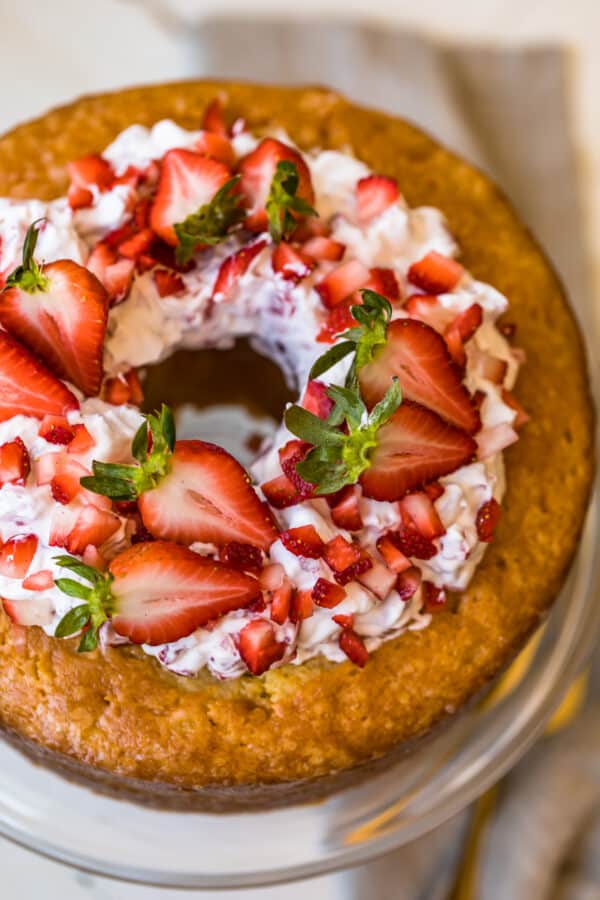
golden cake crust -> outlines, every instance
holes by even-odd
[[[0,617],[0,718],[5,730],[48,759],[112,788],[136,789],[138,799],[168,799],[180,789],[199,789],[198,803],[211,798],[222,809],[237,797],[256,798],[259,784],[280,785],[264,796],[286,797],[287,787],[307,779],[330,786],[332,773],[361,767],[425,732],[474,695],[516,653],[556,596],[577,546],[593,473],[593,414],[581,338],[557,277],[499,190],[485,177],[408,123],[356,106],[331,91],[313,88],[284,88],[239,84],[195,82],[140,88],[82,99],[17,128],[0,140],[0,196],[52,198],[64,192],[67,182],[65,163],[83,154],[101,151],[125,126],[171,117],[184,127],[198,127],[205,105],[221,92],[229,115],[244,117],[252,129],[274,124],[284,127],[301,147],[349,147],[374,169],[396,177],[410,205],[430,204],[443,210],[462,250],[462,260],[475,276],[492,284],[510,299],[509,321],[517,323],[517,339],[528,357],[516,393],[532,418],[517,444],[506,452],[508,488],[500,530],[456,610],[436,615],[430,627],[382,644],[363,671],[348,663],[334,665],[320,660],[222,683],[203,673],[193,680],[174,676],[134,648],[77,655],[74,641],[51,640],[38,628],[21,629]]]

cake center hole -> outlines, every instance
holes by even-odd
[[[286,403],[295,398],[278,366],[270,360],[254,351],[246,340],[239,340],[231,350],[181,350],[162,362],[147,369],[144,384],[145,399],[143,409],[148,412],[158,409],[163,401],[175,411],[178,439],[196,438],[210,441],[223,447],[231,453],[246,467],[255,459],[264,439],[274,433],[281,420]]]

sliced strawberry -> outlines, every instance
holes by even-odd
[[[247,607],[260,593],[258,582],[253,578],[211,559],[207,559],[180,545],[159,541],[137,545],[122,552],[110,563],[109,570],[114,579],[111,585],[113,611],[112,624],[115,631],[135,643],[160,644],[178,640],[230,611]]]
[[[383,534],[377,541],[376,546],[386,565],[391,571],[398,574],[411,568],[411,562],[402,552],[399,548],[396,541],[388,534]]]
[[[441,305],[437,296],[433,296],[421,294],[417,294],[409,297],[404,306],[405,311],[413,318],[419,319],[441,333],[445,332],[452,320],[453,316],[452,312]]]
[[[293,148],[273,138],[264,138],[255,149],[241,160],[239,166],[241,176],[240,189],[248,203],[248,216],[245,222],[245,227],[258,232],[266,230],[268,226],[268,218],[265,206],[270,192],[272,182],[279,162],[286,161],[294,163],[297,169],[299,180],[296,196],[312,205],[315,200],[309,170],[300,153]]]
[[[481,325],[483,318],[483,313],[482,308],[479,303],[474,303],[461,313],[453,320],[448,329],[448,332],[453,331],[457,332],[462,342],[465,343],[472,338],[476,331]]]
[[[253,260],[266,246],[266,240],[259,240],[245,246],[224,260],[219,269],[212,291],[212,298],[218,297],[223,300],[228,298],[232,292],[238,280],[248,269]]]
[[[25,578],[22,583],[22,587],[27,590],[36,591],[41,591],[50,590],[54,585],[54,580],[52,572],[46,569],[33,573]]]
[[[336,573],[341,573],[359,561],[361,557],[360,549],[348,541],[340,535],[337,535],[325,544],[323,555],[328,566]]]
[[[464,274],[464,269],[458,262],[435,251],[430,251],[424,258],[411,265],[408,271],[408,281],[428,294],[437,294],[450,292],[454,289]]]
[[[233,457],[220,447],[201,441],[178,441],[170,461],[169,471],[156,487],[141,494],[138,503],[144,524],[155,537],[190,544],[198,541],[222,545],[231,541],[252,544],[266,551],[278,535],[270,514],[252,487],[247,473]]]
[[[155,233],[172,246],[177,246],[178,239],[173,226],[184,221],[188,216],[210,202],[218,191],[231,177],[229,169],[220,162],[190,150],[182,149],[171,149],[164,155],[160,179],[150,216],[150,224]]]
[[[37,597],[33,599],[10,601],[5,598],[1,598],[2,605],[5,613],[13,623],[24,627],[49,625],[52,622],[54,613],[53,605],[50,598],[45,598]]]
[[[87,261],[87,268],[104,286],[111,304],[120,303],[128,294],[132,284],[135,268],[135,260],[119,258],[117,252],[103,242],[99,242],[95,246]]]
[[[42,419],[46,415],[64,415],[68,410],[77,409],[79,404],[75,396],[30,353],[8,334],[0,331],[0,422],[20,414]]]
[[[292,595],[293,590],[291,581],[285,577],[280,586],[273,590],[270,595],[271,601],[270,616],[272,620],[278,624],[283,625],[288,619],[290,614]]]
[[[282,241],[275,246],[272,255],[272,264],[273,270],[283,278],[297,283],[309,274],[315,263],[304,252],[293,247],[291,244]]]
[[[519,437],[516,431],[507,423],[503,423],[489,428],[482,429],[477,436],[477,456],[479,460],[484,460],[503,450],[517,441]]]
[[[442,611],[447,602],[447,598],[444,589],[438,587],[429,581],[422,581],[422,588],[423,610],[428,613],[434,613]]]
[[[282,658],[285,652],[285,644],[276,640],[275,632],[272,624],[264,619],[257,619],[248,623],[241,631],[239,635],[239,652],[251,673],[256,676],[261,675]]]
[[[302,407],[322,419],[327,419],[333,408],[334,404],[333,400],[327,395],[327,386],[322,382],[315,380],[309,380],[301,401]]]
[[[314,286],[324,306],[328,309],[335,307],[356,291],[365,287],[370,277],[370,271],[359,261],[354,259],[343,263],[332,271]]]
[[[360,489],[356,486],[352,485],[348,485],[335,495],[335,499],[331,507],[331,516],[334,523],[339,527],[349,531],[358,531],[362,529],[363,523],[360,508]]]
[[[389,268],[376,267],[370,269],[369,278],[364,287],[368,289],[376,292],[384,296],[391,301],[397,301],[400,297],[400,291],[397,279],[393,270]]]
[[[302,247],[302,252],[314,260],[321,261],[330,261],[335,262],[341,260],[345,252],[346,245],[327,236],[315,235],[307,240]]]
[[[24,579],[35,555],[38,545],[38,538],[34,534],[16,535],[0,545],[0,575],[7,578]]]
[[[107,325],[108,303],[107,293],[100,281],[87,269],[70,260],[62,259],[42,266],[39,280],[34,290],[18,286],[10,287],[0,294],[0,323],[60,377],[67,379],[89,395],[97,394],[101,383],[103,370],[102,361],[104,339]]]
[[[281,509],[295,505],[304,499],[296,487],[285,474],[261,485],[261,489],[268,503],[276,509]]]
[[[108,161],[98,155],[90,155],[68,163],[67,168],[71,181],[68,196],[70,206],[75,209],[91,205],[93,201],[93,194],[90,187],[95,187],[102,192],[110,189],[115,181],[114,171]]]
[[[373,360],[360,370],[359,378],[362,395],[368,406],[372,407],[384,396],[394,376],[397,376],[405,398],[415,401],[432,410],[450,423],[471,433],[476,432],[480,426],[480,419],[453,363],[443,339],[434,329],[424,323],[410,319],[397,319],[389,324],[387,342],[375,354]]]
[[[412,598],[419,588],[422,580],[422,574],[420,568],[413,566],[399,574],[396,583],[396,590],[400,597],[405,602]]]
[[[397,202],[400,196],[397,181],[393,178],[381,175],[373,174],[360,179],[357,184],[356,191],[356,201],[357,217],[360,223],[366,223],[378,216],[388,208]]]
[[[249,544],[232,541],[224,545],[221,549],[219,555],[220,560],[230,567],[241,571],[245,571],[259,574],[262,568],[263,560],[262,554],[259,548]]]
[[[234,167],[236,161],[234,149],[230,141],[226,136],[209,131],[203,131],[199,135],[195,143],[194,150],[202,155],[218,161],[226,165],[230,169]]]
[[[282,532],[279,537],[285,548],[290,552],[298,556],[316,559],[320,558],[324,554],[325,544],[312,524],[289,529]]]
[[[339,304],[328,311],[327,316],[317,336],[317,342],[333,343],[339,334],[355,326],[357,323],[351,312],[351,308],[355,303],[354,299],[350,299]]]
[[[401,499],[405,494],[420,488],[429,481],[451,473],[474,458],[477,445],[469,435],[440,419],[435,413],[409,401],[405,401],[377,434],[377,446],[372,453],[370,466],[360,477],[364,494],[372,499],[393,501]]]
[[[507,390],[503,388],[501,392],[503,402],[516,412],[516,416],[512,426],[516,429],[519,429],[525,425],[530,419],[530,417],[525,410],[512,394]]]
[[[84,424],[78,423],[70,427],[73,433],[73,437],[68,446],[67,451],[71,454],[75,454],[84,453],[91,449],[96,445],[94,439]]]
[[[353,629],[347,627],[342,630],[339,639],[339,645],[341,649],[354,664],[362,668],[367,664],[369,656],[367,649],[363,640]]]
[[[494,536],[494,533],[501,516],[501,508],[499,503],[493,497],[479,508],[476,519],[476,527],[479,540],[483,542],[491,542]]]
[[[179,294],[185,291],[185,284],[182,278],[178,273],[165,269],[156,269],[153,274],[153,278],[158,292],[161,298]]]
[[[222,136],[227,136],[229,132],[226,125],[224,117],[223,104],[219,97],[215,97],[208,105],[205,110],[203,118],[202,127],[205,131]]]
[[[294,623],[298,623],[312,616],[314,612],[314,603],[311,590],[294,590],[292,595],[289,618]]]
[[[397,575],[386,566],[381,563],[374,561],[370,569],[359,575],[357,580],[377,597],[381,600],[385,599],[395,587]]]
[[[335,607],[345,599],[346,595],[346,591],[339,585],[322,578],[318,578],[312,589],[312,597],[314,601],[318,606],[330,609]]]
[[[430,498],[425,492],[416,492],[408,495],[400,501],[400,509],[404,522],[408,516],[408,524],[413,526],[428,540],[442,536],[446,531]]]
[[[24,485],[31,467],[29,454],[25,445],[21,438],[18,437],[13,441],[5,443],[0,446],[0,486],[10,483]]]
[[[51,444],[66,445],[72,441],[75,435],[73,428],[69,425],[68,420],[63,416],[46,415],[42,420],[40,427],[38,431],[38,435]]]

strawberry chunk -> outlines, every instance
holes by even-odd
[[[36,591],[41,591],[50,590],[54,585],[54,580],[52,572],[46,569],[33,573],[25,578],[22,583],[22,587],[27,590]]]
[[[101,509],[89,503],[78,510],[71,510],[66,508],[62,510],[57,509],[53,515],[50,537],[50,545],[64,547],[72,554],[82,555],[89,543],[99,547],[117,532],[120,526],[120,521],[117,516],[105,509]]]
[[[335,495],[331,502],[331,516],[334,523],[339,527],[349,531],[360,531],[363,526],[362,516],[360,510],[360,489],[354,485],[348,485]]]
[[[30,353],[9,335],[5,332],[0,332],[0,422],[20,414],[42,419],[46,415],[64,415],[67,411],[79,408],[79,404],[75,396]]]
[[[437,548],[431,539],[427,539],[415,528],[410,526],[404,525],[400,532],[394,532],[388,533],[388,537],[398,548],[405,557],[410,557],[427,560],[435,556],[437,552]]]
[[[263,619],[257,619],[247,624],[241,631],[239,637],[239,651],[242,658],[253,675],[258,676],[264,673],[275,663],[282,659],[285,652],[285,644],[276,640],[275,632],[271,623]]]
[[[119,258],[117,252],[110,247],[106,243],[101,241],[95,245],[87,261],[87,268],[102,284],[106,291],[111,305],[119,303],[128,295],[133,279],[135,268],[135,260]]]
[[[123,374],[115,377],[107,379],[104,385],[103,392],[103,399],[108,403],[115,405],[123,405],[129,403],[130,397],[130,390]]]
[[[369,270],[369,279],[364,287],[376,292],[393,302],[399,300],[400,296],[400,291],[397,279],[393,270],[389,268],[376,267]]]
[[[448,310],[441,305],[437,296],[433,296],[421,294],[418,294],[409,296],[404,306],[405,311],[413,318],[421,320],[440,333],[445,333],[452,320],[452,312]]]
[[[276,509],[281,509],[295,505],[304,499],[296,487],[285,474],[261,485],[261,489],[268,503]]]
[[[212,290],[212,297],[222,300],[228,299],[232,293],[239,279],[248,269],[253,261],[266,245],[266,240],[259,240],[243,247],[235,253],[225,259],[221,265]]]
[[[0,546],[0,574],[6,578],[24,579],[36,553],[38,545],[38,539],[34,534],[15,535]]]
[[[371,569],[373,565],[373,561],[366,551],[361,551],[359,560],[354,563],[347,568],[340,572],[334,572],[334,578],[337,583],[344,586],[351,581],[359,579],[362,575]]]
[[[0,446],[0,486],[10,483],[24,485],[31,467],[29,454],[25,445],[21,438],[18,437],[13,441],[5,443]]]
[[[493,540],[495,530],[501,517],[501,508],[499,503],[493,497],[479,508],[476,519],[476,527],[479,540],[487,543]]]
[[[149,250],[154,240],[154,232],[149,228],[144,228],[136,233],[131,237],[121,243],[118,248],[120,255],[126,258],[135,260],[140,256]]]
[[[337,614],[332,617],[332,621],[339,625],[342,629],[347,628],[353,628],[354,622],[354,614]]]
[[[89,544],[83,552],[83,562],[88,565],[102,572],[106,570],[108,566],[106,560],[95,545]]]
[[[94,439],[84,424],[79,423],[74,425],[70,426],[73,436],[67,447],[67,453],[74,454],[84,453],[91,449],[96,445]]]
[[[341,650],[345,653],[349,660],[362,669],[368,661],[369,655],[365,644],[362,638],[351,628],[347,627],[342,630],[339,639],[339,645]]]
[[[165,269],[156,269],[153,274],[153,278],[158,292],[161,298],[179,294],[185,291],[185,284],[182,278],[178,273]]]
[[[396,583],[396,590],[402,600],[406,602],[411,599],[420,587],[422,579],[422,574],[420,568],[413,566],[399,574]]]
[[[341,264],[315,285],[315,289],[319,295],[324,306],[328,309],[335,307],[356,291],[364,287],[370,279],[370,272],[359,260],[351,260]]]
[[[278,624],[283,625],[288,619],[290,615],[292,596],[292,584],[289,579],[284,578],[280,586],[275,589],[271,592],[271,599],[270,616],[272,620]]]
[[[302,251],[294,248],[288,243],[282,241],[275,246],[272,255],[272,266],[274,271],[284,279],[297,283],[303,278],[309,275],[314,263],[309,256]]]
[[[478,303],[474,303],[455,318],[450,325],[448,331],[456,331],[462,342],[465,343],[472,338],[475,333],[482,323],[483,317],[482,307]]]
[[[325,544],[323,555],[328,566],[336,573],[341,573],[359,561],[361,557],[360,549],[348,541],[340,535],[337,535]]]
[[[90,155],[67,163],[67,169],[71,182],[68,193],[68,198],[71,208],[76,209],[92,205],[93,199],[93,194],[90,188],[95,187],[101,192],[108,190],[112,187],[115,181],[114,171],[108,161],[98,155]]]
[[[384,600],[395,587],[397,575],[386,566],[374,560],[372,566],[366,571],[358,575],[358,581],[375,595],[378,599]]]
[[[435,251],[430,251],[425,257],[410,266],[408,273],[408,281],[428,294],[437,294],[450,292],[456,287],[464,273],[464,269],[458,262]]]
[[[356,208],[358,221],[365,224],[375,218],[398,201],[400,195],[397,183],[394,178],[381,175],[373,174],[360,179],[357,184],[356,193]]]
[[[508,368],[508,361],[495,357],[487,352],[477,353],[475,367],[479,375],[495,384],[500,385],[504,382]]]
[[[54,500],[59,503],[65,505],[69,504],[79,493],[82,489],[80,482],[80,476],[72,471],[65,471],[56,473],[50,483],[51,492]]]
[[[292,595],[290,611],[289,617],[292,622],[296,624],[312,616],[314,612],[314,603],[311,590],[295,590]]]
[[[331,582],[323,578],[319,578],[313,587],[312,592],[312,597],[314,601],[318,606],[330,609],[335,607],[345,599],[346,595],[346,591],[339,585]]]
[[[447,602],[447,598],[444,589],[438,587],[431,582],[427,581],[422,581],[423,611],[434,614],[443,610]]]
[[[224,117],[223,103],[220,97],[215,97],[207,106],[204,113],[202,124],[202,128],[206,131],[224,137],[228,135],[228,131]]]
[[[304,500],[312,496],[314,492],[314,485],[306,481],[298,474],[297,467],[298,463],[303,461],[310,449],[310,445],[302,441],[296,440],[291,440],[282,448],[280,448],[279,453],[280,462],[284,473],[294,485]]]
[[[194,148],[195,151],[202,155],[218,161],[224,164],[230,169],[234,167],[236,161],[234,149],[230,141],[226,136],[209,131],[202,131],[197,139]]]
[[[38,435],[48,442],[54,444],[65,445],[70,443],[73,439],[75,435],[73,429],[69,424],[67,419],[63,416],[59,416],[45,415],[38,431]]]
[[[240,188],[248,204],[248,214],[244,227],[256,232],[265,231],[268,226],[268,218],[265,206],[269,195],[273,178],[279,162],[286,161],[294,163],[298,173],[299,181],[296,196],[313,206],[314,193],[308,168],[301,154],[293,148],[273,138],[264,138],[257,147],[240,161],[239,170],[241,175]]]
[[[221,548],[219,555],[220,560],[232,568],[242,571],[257,573],[261,572],[263,560],[261,552],[259,548],[252,545],[234,541],[230,541]]]
[[[327,395],[327,386],[322,382],[315,380],[310,380],[307,384],[304,394],[301,401],[301,405],[307,410],[322,419],[327,419],[333,408],[334,404],[333,400]]]
[[[327,236],[319,235],[315,235],[307,240],[302,247],[303,253],[314,260],[321,261],[329,261],[336,262],[342,259],[346,249],[346,245]]]
[[[430,498],[424,491],[407,495],[400,502],[400,509],[404,522],[408,516],[408,524],[416,528],[425,539],[429,540],[442,536],[446,531]]]
[[[399,574],[411,568],[411,562],[402,552],[399,548],[397,542],[393,540],[389,534],[384,534],[376,542],[377,549],[381,555],[387,567],[393,572]]]
[[[309,558],[317,559],[323,556],[325,545],[318,533],[313,525],[306,525],[289,529],[280,533],[280,539],[287,550],[297,556],[301,556]]]
[[[325,343],[333,343],[337,335],[353,327],[357,324],[351,312],[351,308],[354,304],[354,300],[349,300],[341,303],[328,311],[327,316],[317,336],[317,341]]]

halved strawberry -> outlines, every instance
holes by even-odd
[[[87,268],[103,285],[107,293],[111,305],[121,302],[128,294],[132,284],[135,268],[135,260],[119,258],[118,253],[105,242],[101,241],[96,244],[87,260]]]
[[[171,270],[163,269],[156,269],[153,274],[153,278],[160,297],[172,296],[182,293],[185,289],[185,284],[181,276],[177,273]]]
[[[340,535],[337,535],[325,544],[323,555],[328,566],[336,573],[341,573],[359,561],[361,557],[361,550]]]
[[[360,531],[363,526],[363,522],[360,510],[360,489],[354,485],[348,485],[331,498],[327,498],[330,504],[332,521],[339,527],[349,531]]]
[[[10,483],[17,484],[24,484],[30,471],[31,466],[29,454],[25,445],[21,438],[17,436],[16,440],[5,443],[0,446],[0,486]]]
[[[408,516],[408,524],[412,525],[428,540],[445,535],[445,529],[431,500],[425,491],[406,495],[400,502],[400,508],[402,517],[405,522]]]
[[[250,576],[239,572],[211,559],[207,559],[180,545],[160,541],[132,546],[110,562],[109,570],[113,578],[110,588],[113,608],[112,623],[114,630],[135,643],[160,644],[174,641],[228,612],[248,606],[260,593],[258,582]]]
[[[239,171],[241,175],[240,189],[248,204],[248,215],[244,226],[255,232],[265,231],[268,226],[268,217],[265,205],[269,195],[273,179],[279,162],[288,161],[295,164],[299,178],[297,197],[311,205],[315,200],[309,170],[300,153],[293,148],[273,138],[264,138],[257,147],[239,162]]]
[[[241,276],[247,271],[251,263],[266,245],[266,240],[259,240],[247,245],[225,259],[219,269],[212,291],[212,298],[227,299]]]
[[[354,259],[343,263],[332,271],[314,286],[324,306],[329,309],[335,307],[356,291],[365,287],[370,277],[369,269],[358,260]]]
[[[421,570],[415,565],[399,574],[396,583],[396,590],[403,601],[407,601],[412,598],[421,585],[422,577]]]
[[[349,659],[356,665],[363,668],[368,661],[369,655],[363,639],[350,627],[345,627],[339,637],[339,646]]]
[[[275,247],[272,254],[272,264],[273,270],[283,278],[297,283],[309,274],[314,265],[312,259],[301,250],[294,248],[291,244],[281,241]]]
[[[449,422],[471,433],[476,432],[480,426],[480,419],[453,363],[443,339],[433,328],[421,322],[410,319],[398,319],[391,322],[388,328],[387,342],[375,352],[373,360],[360,370],[359,378],[362,395],[369,408],[381,400],[391,383],[393,377],[397,376],[405,398],[415,401],[432,410]]]
[[[69,424],[65,416],[46,415],[42,420],[38,431],[38,435],[51,444],[66,445],[72,441],[75,435],[73,428]]]
[[[307,240],[302,247],[303,253],[315,260],[320,261],[330,261],[335,262],[341,260],[346,249],[346,245],[327,236],[319,235],[315,235]]]
[[[102,359],[108,312],[108,295],[100,281],[87,269],[68,259],[63,259],[39,266],[33,258],[37,236],[35,225],[30,227],[24,244],[23,263],[8,279],[7,287],[0,295],[0,323],[60,377],[69,380],[88,395],[98,394],[103,372]]]
[[[296,487],[285,474],[284,474],[261,485],[261,489],[268,503],[276,509],[281,509],[295,505],[304,499]]]
[[[38,537],[33,534],[17,535],[2,543],[0,547],[0,575],[9,578],[21,579],[25,577],[37,550],[38,544]]]
[[[322,419],[327,419],[333,408],[334,404],[333,400],[327,395],[327,385],[321,381],[315,380],[309,380],[305,389],[301,402],[301,406],[305,409]]]
[[[205,130],[200,133],[194,145],[194,150],[202,155],[218,161],[231,168],[235,165],[236,159],[234,149],[229,139],[224,135]]]
[[[464,269],[458,262],[435,251],[430,251],[425,257],[410,266],[408,273],[408,281],[429,294],[437,294],[450,292],[454,289],[464,274]]]
[[[99,155],[89,155],[70,162],[66,165],[71,181],[68,193],[68,198],[71,208],[76,209],[92,205],[93,195],[91,188],[95,187],[102,192],[110,189],[115,181],[115,174],[109,162]]]
[[[479,540],[483,542],[491,542],[494,536],[494,533],[501,516],[501,508],[499,503],[493,497],[479,508],[476,519],[476,527]]]
[[[411,562],[402,552],[399,548],[396,541],[395,542],[389,534],[384,534],[378,538],[376,545],[387,567],[393,572],[398,574],[411,568]]]
[[[269,621],[262,619],[257,619],[248,623],[241,631],[239,635],[239,651],[242,658],[253,675],[258,676],[262,674],[283,657],[285,650],[285,643],[277,641],[273,625]]]
[[[320,577],[315,583],[312,589],[312,597],[315,603],[321,607],[330,609],[339,605],[346,598],[346,591],[339,585]]]
[[[359,222],[366,223],[372,220],[398,201],[400,195],[396,179],[382,175],[373,174],[362,178],[358,181],[356,189],[356,209]]]
[[[240,571],[245,571],[255,573],[260,573],[263,563],[262,553],[258,547],[248,544],[235,541],[230,541],[221,548],[219,555],[220,560],[229,566]]]
[[[363,573],[359,574],[357,580],[377,597],[381,600],[385,599],[395,587],[397,577],[395,572],[391,571],[387,566],[381,563],[374,561],[372,566],[368,570]]]
[[[477,447],[473,439],[465,432],[445,422],[430,410],[409,401],[404,401],[394,414],[377,432],[377,445],[370,458],[371,466],[359,476],[364,494],[374,499],[392,501],[400,499],[406,494],[420,488],[428,482],[450,473],[473,459]]]
[[[184,221],[188,216],[210,202],[218,191],[231,179],[230,170],[222,163],[190,150],[177,148],[168,151],[163,158],[160,180],[150,216],[150,224],[155,233],[172,246],[178,245],[178,239],[173,226]]]
[[[48,414],[55,415],[64,415],[68,410],[77,409],[79,404],[76,398],[66,386],[53,375],[28,351],[7,333],[0,330],[0,422],[20,414],[41,418]]]
[[[279,536],[281,541],[286,549],[297,556],[301,556],[316,559],[322,557],[326,546],[313,525],[306,525],[284,530]]]

